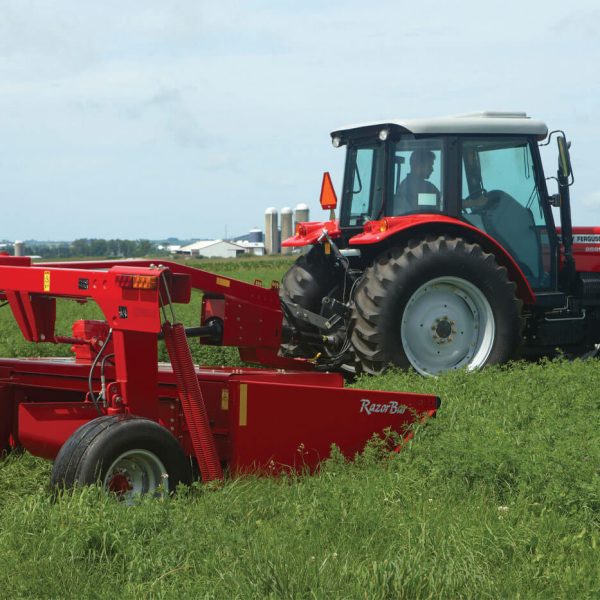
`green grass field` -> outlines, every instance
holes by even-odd
[[[0,598],[311,598],[385,599],[408,598],[600,598],[600,365],[597,360],[513,365],[472,374],[457,372],[432,380],[398,372],[360,380],[354,385],[367,388],[431,392],[443,397],[438,417],[417,428],[414,438],[400,454],[390,456],[375,441],[351,464],[334,455],[315,476],[277,479],[241,478],[217,487],[196,485],[172,498],[124,506],[91,487],[52,501],[47,486],[51,464],[27,455],[11,456],[0,463]],[[269,261],[237,266],[220,262],[214,270],[249,280],[278,278],[284,265]],[[1,354],[25,353],[6,308],[0,312]],[[234,353],[195,350],[200,358],[216,361],[237,360]],[[74,318],[72,305],[61,312],[61,327]],[[198,316],[191,309],[181,315],[191,325]]]

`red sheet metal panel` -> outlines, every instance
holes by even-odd
[[[331,444],[336,444],[347,458],[362,450],[374,433],[378,434],[388,427],[401,434],[420,415],[434,412],[440,403],[436,396],[407,393],[399,393],[267,383],[248,382],[233,384],[230,393],[230,431],[232,447],[231,468],[234,472],[258,471],[275,472],[286,470],[314,469],[319,462],[329,456]]]
[[[577,272],[600,272],[600,227],[573,227],[573,254]]]
[[[19,440],[25,449],[34,455],[49,459],[54,459],[62,445],[78,427],[98,416],[94,406],[90,403],[60,402],[50,403],[21,403],[18,410],[19,430]]]
[[[61,445],[75,428],[98,415],[89,403],[82,403],[88,391],[89,364],[78,363],[72,358],[45,358],[0,358],[0,375],[6,382],[0,389],[0,440],[4,446],[9,438],[21,436],[31,453],[42,452],[44,457],[53,458]],[[230,463],[232,448],[229,426],[230,388],[237,389],[238,381],[294,384],[298,386],[316,386],[323,398],[328,396],[327,388],[342,388],[344,378],[338,373],[297,372],[270,369],[219,367],[195,367],[196,372],[206,404],[219,456],[225,462]],[[162,363],[158,371],[158,421],[175,435],[189,455],[194,455],[177,393],[174,375],[170,364]],[[12,409],[17,401],[24,407],[19,426]],[[115,367],[107,363],[106,374],[108,381],[115,381]],[[97,394],[100,387],[98,368],[93,376],[93,387]],[[156,402],[146,402],[146,408],[154,408]]]

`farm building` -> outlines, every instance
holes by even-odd
[[[246,253],[257,256],[263,256],[265,253],[265,247],[263,242],[253,242],[245,240],[242,240],[238,242],[241,247],[243,247]]]
[[[259,256],[263,256],[265,252],[264,236],[262,231],[257,228],[253,228],[246,234],[233,238],[231,241],[242,246],[248,254]]]
[[[238,244],[223,240],[205,240],[198,241],[188,245],[180,247],[176,253],[192,256],[215,257],[223,258],[234,257],[246,253],[245,248]]]

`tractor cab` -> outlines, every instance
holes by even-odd
[[[391,217],[396,224],[398,218],[420,215],[444,215],[469,224],[497,242],[510,254],[534,290],[550,290],[556,287],[558,242],[539,154],[538,141],[547,136],[547,125],[529,118],[523,113],[483,113],[436,119],[386,122],[342,129],[331,133],[334,146],[348,146],[340,215],[340,225],[351,245],[353,236],[361,232],[369,222]]]

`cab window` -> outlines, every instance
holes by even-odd
[[[441,212],[444,207],[443,180],[443,156],[441,140],[428,138],[429,139],[401,139],[393,145],[393,183],[391,196],[387,214],[397,216],[413,213],[432,212]]]

